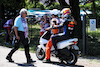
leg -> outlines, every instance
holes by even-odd
[[[19,42],[17,45],[16,43],[14,47],[7,56],[6,59],[10,61],[8,62],[14,62],[11,58],[13,54],[17,49],[18,51],[19,46]]]
[[[32,60],[30,55],[29,52],[29,48],[28,39],[26,37],[26,39],[22,41],[23,46],[24,44],[25,54],[27,59],[27,63],[35,62],[37,62]]]
[[[22,42],[23,45],[25,50],[25,53],[27,60],[30,60],[29,48],[28,39],[24,39]]]
[[[60,36],[53,36],[51,37],[52,41],[52,42],[56,51],[57,51],[57,47],[56,44],[58,40],[59,37],[60,39]]]
[[[15,43],[14,47],[7,56],[6,59],[12,62],[12,59],[11,58],[13,54],[17,49],[18,51],[18,49],[20,45],[21,40],[22,42],[22,37],[20,37],[20,41],[17,43]],[[19,35],[19,34],[18,33],[18,35]]]
[[[50,39],[46,46],[46,60],[50,59],[50,51],[53,44],[52,45],[51,39]]]
[[[51,62],[50,59],[50,51],[53,44],[52,45],[51,39],[52,38],[50,38],[46,46],[46,60],[43,61],[43,63],[50,63]]]
[[[58,50],[57,47],[56,43],[60,41],[68,39],[67,38],[67,36],[66,35],[62,35],[62,36],[57,35],[55,36],[50,37],[52,38],[52,42],[56,51]]]
[[[5,28],[6,34],[6,44],[9,45],[9,42],[8,44],[9,40],[9,36],[7,28]]]

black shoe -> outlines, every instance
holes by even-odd
[[[32,59],[29,60],[32,62],[36,62],[37,61],[33,61]]]
[[[10,58],[12,57],[7,56],[6,59],[10,62],[15,62]]]
[[[58,55],[58,51],[56,49],[55,54]]]
[[[48,60],[44,60],[43,63],[51,63],[50,59],[46,59]]]
[[[31,59],[26,62],[28,63],[30,63],[28,64],[33,63],[37,61],[34,61]]]

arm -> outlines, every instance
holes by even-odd
[[[77,21],[75,20],[73,16],[72,15],[72,20],[73,20],[75,25],[77,25]]]
[[[43,24],[40,24],[41,29],[43,26]]]
[[[14,22],[14,30],[16,37],[16,39],[20,40],[20,37],[18,35],[18,28],[20,25],[21,24],[20,19],[21,18],[17,17]]]
[[[63,26],[68,24],[68,22],[69,21],[65,20],[59,25],[54,25],[53,29],[58,28],[62,28]]]

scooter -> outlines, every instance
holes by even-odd
[[[52,46],[51,51],[51,55],[60,59],[60,61],[66,63],[68,65],[75,65],[76,61],[77,63],[78,57],[79,56],[81,55],[81,51],[80,53],[79,48],[77,45],[78,41],[78,38],[72,38],[70,39],[64,40],[57,43],[58,55],[55,53],[55,49],[54,46]],[[46,43],[47,44],[50,37],[51,36],[50,31],[47,31],[41,36],[40,41],[40,45],[38,45],[36,52],[36,56],[39,60],[43,60],[45,57],[45,53],[46,49],[45,51],[46,47]]]

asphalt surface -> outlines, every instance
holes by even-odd
[[[36,54],[34,53],[30,53],[32,58],[32,59],[36,61],[35,63],[29,64],[26,63],[26,59],[24,51],[18,50],[13,54],[12,58],[14,61],[14,63],[8,62],[9,61],[5,59],[8,53],[10,52],[11,48],[7,48],[7,47],[0,46],[0,67],[87,67],[85,66],[84,66],[83,62],[79,62],[83,59],[81,58],[79,58],[79,61],[75,64],[77,65],[72,66],[68,66],[65,64],[61,64],[59,61],[59,59],[52,57],[51,58],[52,63],[42,63],[42,61],[37,59]],[[85,61],[84,60],[84,62],[85,62]]]

